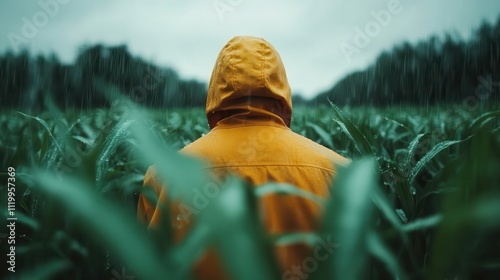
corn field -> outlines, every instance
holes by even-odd
[[[235,176],[222,183],[217,196],[210,199],[208,206],[195,212],[197,222],[181,244],[173,242],[171,225],[176,218],[166,215],[159,227],[150,231],[136,220],[136,202],[141,192],[152,201],[158,200],[153,191],[142,186],[145,170],[153,163],[157,164],[159,173],[169,186],[172,199],[190,203],[196,188],[200,190],[213,179],[203,172],[203,163],[175,152],[209,131],[202,109],[145,110],[124,102],[117,102],[109,109],[61,112],[54,107],[40,114],[11,111],[0,114],[1,186],[1,208],[5,218],[9,218],[7,188],[8,178],[15,177],[16,254],[15,269],[20,279],[190,279],[192,265],[210,245],[216,247],[229,274],[236,279],[498,279],[500,272],[500,114],[498,108],[470,110],[460,106],[401,108],[338,108],[334,105],[312,108],[296,108],[292,120],[292,130],[336,151],[352,160],[352,165],[340,170],[331,189],[331,198],[324,200],[289,185],[271,183],[253,188]],[[256,204],[260,198],[271,193],[303,196],[324,206],[323,226],[313,234],[297,233],[275,236],[266,234],[260,223]],[[326,241],[337,244],[326,259],[307,258],[297,271],[280,272],[272,249],[275,244],[307,243],[313,247],[322,246]],[[9,262],[7,234],[2,234],[2,263]]]

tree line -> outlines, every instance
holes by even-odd
[[[427,106],[431,105],[466,102],[475,95],[479,101],[500,105],[500,16],[494,25],[484,21],[467,42],[455,36],[448,34],[441,38],[434,36],[426,40],[413,45],[406,42],[394,47],[391,51],[383,52],[370,67],[362,71],[351,73],[338,82],[329,90],[320,94],[308,103],[312,104],[325,103],[328,99],[341,106],[356,106],[360,105],[378,106],[411,105]]]
[[[205,106],[207,84],[194,80],[182,80],[175,71],[169,68],[161,68],[131,55],[124,45],[111,47],[100,45],[81,48],[74,63],[67,65],[63,64],[53,55],[48,58],[40,55],[33,58],[25,51],[19,54],[7,53],[0,58],[0,71],[1,107],[8,108],[30,110],[42,109],[50,102],[63,109],[83,109],[108,106],[116,94],[124,95],[135,102],[151,108],[165,108]]]
[[[314,105],[327,103],[329,99],[341,106],[380,106],[411,105],[426,106],[438,104],[463,102],[470,96],[477,95],[480,101],[500,105],[500,16],[495,24],[484,22],[468,41],[448,34],[441,38],[436,36],[416,44],[404,43],[394,47],[391,51],[383,52],[369,68],[349,74],[330,89],[311,100],[305,100],[299,96],[294,96],[294,105]],[[104,46],[100,44],[81,48],[73,64],[62,64],[54,54],[48,57],[40,55],[33,57],[26,51],[15,54],[8,52],[0,56],[0,108],[23,110],[42,110],[50,102],[63,109],[84,109],[109,106],[114,94],[125,95],[133,101],[147,107],[156,108],[205,107],[207,84],[199,81],[181,79],[175,71],[169,68],[162,68],[131,55],[125,46]]]

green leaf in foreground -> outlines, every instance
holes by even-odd
[[[79,180],[71,178],[67,178],[63,181],[58,180],[56,176],[49,173],[35,172],[34,178],[40,189],[63,206],[69,213],[73,213],[78,220],[82,231],[86,231],[87,235],[94,236],[110,249],[113,254],[118,258],[138,276],[144,279],[162,279],[167,275],[173,275],[172,265],[165,260],[162,261],[155,253],[154,247],[147,235],[133,218],[129,216],[121,209],[117,206],[107,201],[97,194],[91,187],[85,186]]]
[[[272,244],[268,240],[258,216],[258,208],[252,187],[237,178],[231,178],[210,203],[199,215],[199,220],[193,232],[186,238],[190,244],[200,244],[196,246],[187,246],[196,252],[196,248],[201,246],[204,238],[209,238],[211,245],[215,246],[222,259],[227,270],[230,274],[232,279],[250,280],[259,279],[280,279],[278,268],[273,252]]]
[[[402,226],[402,230],[406,232],[421,230],[427,229],[429,228],[433,228],[439,225],[442,220],[442,215],[438,214],[437,214],[424,218],[419,219],[412,222],[404,225]]]
[[[471,240],[470,236],[477,236],[493,229],[500,230],[500,221],[499,217],[500,209],[500,195],[495,196],[483,197],[478,198],[471,205],[465,205],[459,209],[445,213],[435,238],[432,253],[431,263],[427,278],[430,279],[444,279],[448,275],[453,272],[461,258],[472,260],[470,256],[464,255],[470,252],[470,248],[477,246],[477,240]],[[456,274],[465,275],[463,271],[458,271]]]
[[[379,259],[382,263],[386,265],[387,270],[391,272],[395,280],[396,279],[403,279],[407,278],[406,276],[399,266],[398,260],[387,247],[384,243],[382,239],[380,238],[379,234],[373,231],[370,231],[367,236],[367,244],[369,252],[374,256]]]
[[[335,181],[335,185],[332,193],[332,197],[327,206],[325,218],[324,222],[325,228],[323,233],[326,237],[331,236],[334,242],[340,244],[339,248],[335,250],[326,268],[327,274],[334,279],[362,279],[365,275],[367,261],[369,253],[367,249],[367,235],[371,228],[373,221],[374,209],[372,201],[372,196],[377,185],[378,167],[377,162],[373,159],[364,159],[353,163],[346,169],[340,171]]]
[[[168,188],[168,192],[170,199],[175,200],[179,199],[185,202],[190,203],[194,195],[194,189],[202,190],[206,183],[211,181],[205,170],[206,165],[199,160],[178,153],[174,151],[167,145],[156,137],[148,127],[149,123],[143,113],[136,109],[131,109],[130,116],[134,121],[130,128],[132,136],[138,140],[138,151],[139,159],[144,163],[149,164],[153,163],[159,178],[164,185]]]
[[[295,186],[289,184],[281,183],[268,183],[255,188],[255,194],[260,197],[270,194],[294,195],[300,196],[307,199],[311,200],[321,205],[325,205],[325,199],[322,198],[310,192],[301,189]]]

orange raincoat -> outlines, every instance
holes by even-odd
[[[349,161],[338,154],[290,130],[292,110],[291,93],[284,66],[278,53],[269,43],[262,39],[251,37],[235,37],[226,44],[218,56],[210,81],[206,106],[206,116],[211,129],[209,133],[184,148],[179,152],[208,160],[214,173],[229,171],[242,177],[255,186],[270,182],[280,182],[292,184],[302,189],[325,198],[329,193],[328,187],[336,172],[335,165],[346,165]],[[264,212],[264,226],[269,234],[281,234],[289,232],[310,232],[317,229],[321,210],[320,206],[304,198],[292,196],[269,195],[262,198],[261,205]],[[276,252],[283,271],[290,270],[292,266],[302,264],[312,251],[305,244],[304,245],[278,246]],[[195,274],[202,279],[223,279],[222,270],[218,269],[217,259],[212,256],[203,258],[195,269]],[[156,208],[141,197],[139,201],[138,217],[150,225],[157,223],[154,213]],[[145,178],[145,184],[159,190],[161,186],[156,176],[154,169],[150,167]]]

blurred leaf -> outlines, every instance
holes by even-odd
[[[276,235],[272,236],[275,245],[283,246],[287,245],[300,244],[306,244],[312,247],[318,245],[318,241],[317,241],[320,236],[316,233],[315,233],[293,232],[295,233],[289,233]]]
[[[147,127],[147,122],[145,116],[138,110],[131,109],[130,118],[136,120],[131,127],[132,136],[138,140],[138,155],[141,161],[147,163],[154,163],[155,170],[158,174],[159,178],[164,185],[168,186],[168,193],[171,200],[180,200],[184,202],[190,202],[194,194],[193,190],[203,188],[206,183],[211,181],[207,174],[203,171],[206,166],[199,160],[182,155],[173,151],[166,145],[157,139]],[[190,174],[190,176],[185,176],[185,174]]]
[[[374,231],[370,231],[367,235],[367,245],[369,250],[371,254],[381,261],[391,273],[394,279],[407,279],[406,273],[403,272],[399,265],[398,259],[394,255],[387,247],[383,242],[381,238]]]
[[[473,246],[474,240],[470,239],[471,236],[478,236],[478,233],[493,229],[500,229],[500,221],[499,217],[500,209],[500,196],[495,196],[481,197],[473,202],[470,206],[466,205],[452,212],[450,211],[444,214],[436,236],[433,242],[432,255],[430,262],[430,268],[426,278],[431,279],[442,279],[450,274],[452,268],[457,268],[457,262],[461,259],[467,259],[466,252],[466,248]],[[459,275],[464,272],[458,272]]]
[[[373,192],[376,188],[378,166],[374,159],[364,159],[353,163],[345,170],[339,172],[335,181],[335,188],[333,188],[332,198],[327,205],[326,213],[331,213],[325,216],[324,224],[325,228],[322,234],[325,236],[332,236],[334,242],[340,244],[340,247],[336,250],[327,267],[329,278],[340,279],[361,279],[365,277],[366,267],[368,255],[367,246],[367,234],[372,227],[373,209],[373,205],[371,202]]]
[[[438,225],[439,225],[442,220],[442,215],[438,214],[432,216],[415,220],[410,223],[406,224],[402,226],[402,230],[406,232],[420,230],[436,227]]]
[[[271,194],[296,195],[310,200],[315,202],[323,206],[326,200],[310,192],[304,190],[292,185],[283,183],[268,183],[263,185],[262,185],[255,188],[255,194],[260,197],[265,196]]]
[[[174,274],[172,265],[164,261],[160,261],[154,250],[153,244],[149,240],[146,234],[142,231],[137,223],[124,213],[124,211],[103,199],[92,191],[93,187],[83,186],[81,182],[72,178],[67,178],[63,181],[56,179],[56,177],[49,173],[33,172],[41,190],[48,194],[61,204],[67,211],[75,214],[79,218],[79,223],[89,236],[94,235],[113,251],[115,255],[119,258],[138,275],[146,279],[161,279],[168,273]]]
[[[212,230],[211,237],[233,279],[251,280],[256,279],[279,279],[278,265],[276,264],[272,248],[266,237],[258,216],[258,210],[256,204],[256,198],[254,197],[252,187],[248,186],[238,179],[232,178],[226,182],[227,186],[223,187],[220,193],[209,205],[206,210],[200,213],[200,227]]]
[[[401,224],[401,222],[399,218],[398,219],[397,211],[394,211],[394,209],[385,195],[380,190],[376,189],[374,192],[372,199],[374,203],[381,212],[390,223],[396,228],[400,228]]]
[[[179,249],[173,252],[173,258],[179,270],[179,275],[182,277],[189,277],[193,266],[203,255],[206,252],[210,238],[210,230],[205,223],[200,225],[194,226],[180,244]]]

